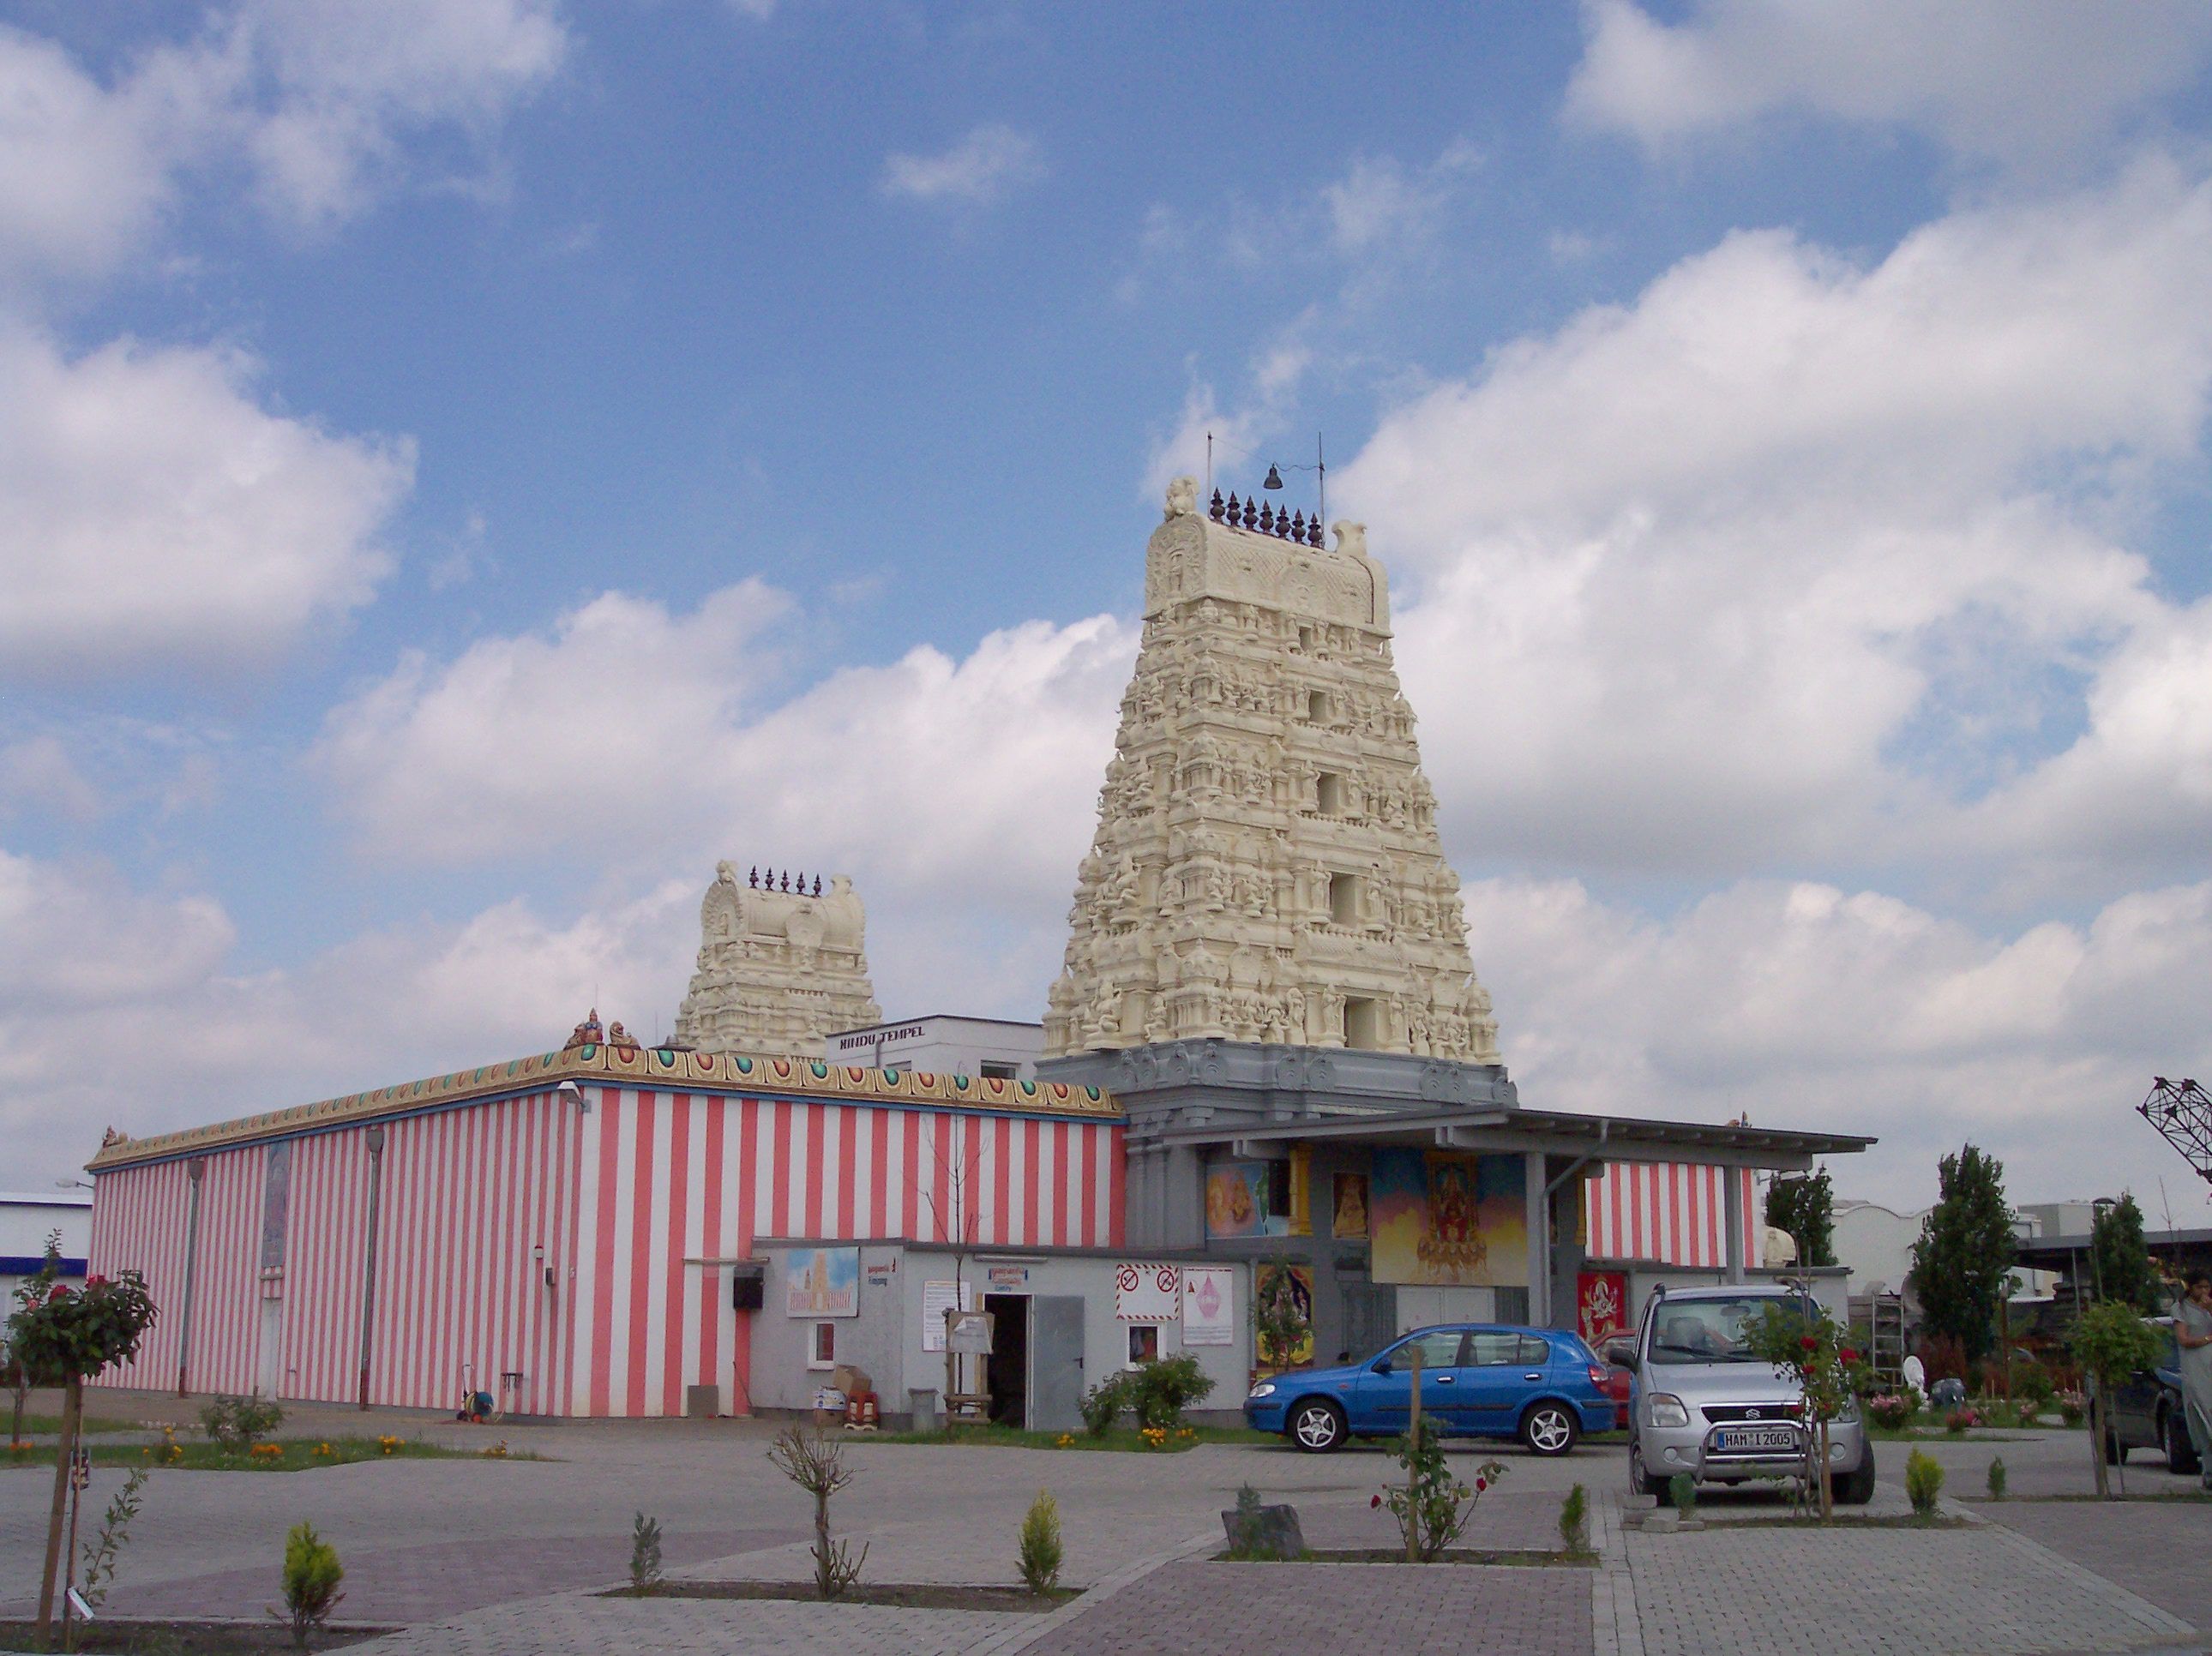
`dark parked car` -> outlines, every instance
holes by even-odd
[[[2162,1335],[2164,1348],[2154,1369],[2137,1371],[2115,1389],[2111,1402],[2111,1422],[2104,1447],[2107,1463],[2120,1464],[2132,1448],[2148,1447],[2161,1451],[2172,1472],[2194,1474],[2200,1465],[2186,1429],[2177,1348],[2171,1316],[2150,1319]]]

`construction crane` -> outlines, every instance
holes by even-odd
[[[2201,1177],[2212,1183],[2212,1096],[2194,1079],[2171,1080],[2154,1076],[2152,1090],[2137,1107],[2138,1113],[2187,1159]]]

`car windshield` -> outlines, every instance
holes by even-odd
[[[1650,1347],[1650,1359],[1656,1363],[1676,1365],[1759,1362],[1748,1346],[1746,1331],[1763,1321],[1768,1307],[1782,1303],[1771,1295],[1746,1298],[1668,1301],[1658,1308]]]

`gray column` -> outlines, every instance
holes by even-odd
[[[1546,1190],[1547,1158],[1542,1154],[1531,1153],[1523,1155],[1525,1219],[1528,1240],[1527,1275],[1528,1304],[1528,1319],[1529,1325],[1541,1327],[1550,1325],[1552,1261]]]
[[[1745,1219],[1741,1169],[1731,1167],[1723,1168],[1726,1238],[1727,1282],[1742,1283],[1746,1276],[1743,1241]]]

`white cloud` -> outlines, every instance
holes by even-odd
[[[1314,318],[1309,312],[1262,349],[1249,366],[1249,390],[1238,408],[1223,407],[1211,382],[1193,379],[1174,425],[1154,442],[1139,491],[1149,501],[1158,501],[1170,479],[1186,474],[1203,480],[1207,471],[1209,436],[1214,442],[1212,467],[1218,484],[1225,489],[1235,477],[1255,483],[1268,462],[1262,456],[1262,445],[1281,434],[1284,422],[1314,361],[1314,353],[1301,337]]]
[[[103,88],[53,43],[0,27],[0,280],[100,274],[114,267],[137,246],[172,199],[172,167],[197,150],[218,106],[233,91],[234,68],[224,57],[168,51],[150,52],[118,86]]]
[[[84,776],[67,747],[54,734],[44,733],[24,737],[0,747],[0,817],[27,807],[47,811],[79,825],[94,820],[104,811],[106,804],[97,787]]]
[[[251,127],[247,143],[266,197],[277,211],[304,225],[326,224],[357,213],[379,176],[392,170],[402,137],[444,126],[481,137],[558,71],[567,52],[567,33],[549,0],[258,0],[240,19],[261,53],[276,90]]]
[[[558,71],[568,37],[550,0],[248,0],[210,16],[190,40],[143,49],[104,84],[50,41],[0,27],[0,279],[81,278],[108,274],[143,246],[176,201],[183,176],[228,165],[246,169],[262,201],[282,223],[322,228],[360,210],[380,186],[405,172],[407,142],[454,134],[479,151],[507,114]]]
[[[1006,125],[994,123],[980,125],[949,149],[934,155],[895,152],[888,156],[879,186],[885,195],[926,202],[947,202],[981,205],[994,203],[1018,188],[1042,180],[1047,170],[1036,142]]]
[[[2197,986],[2212,980],[2212,883],[2148,890],[2113,901],[2083,926],[2044,922],[2012,935],[1986,934],[1881,894],[1809,883],[1749,882],[1723,888],[1666,920],[1605,905],[1578,882],[1471,882],[1467,895],[1477,965],[1497,996],[1505,1058],[1528,1105],[1717,1121],[1747,1113],[1755,1124],[1871,1134],[1884,1141],[1873,1153],[1835,1164],[1840,1192],[1918,1206],[1932,1199],[1935,1158],[1970,1137],[2003,1158],[2016,1199],[2050,1199],[2166,1182],[2180,1211],[2204,1216],[2208,1195],[2181,1161],[2130,1113],[2154,1073],[2203,1073],[2212,1065]]]
[[[1765,0],[1701,0],[1682,23],[1661,23],[1633,0],[1588,0],[1587,49],[1567,90],[1566,115],[1583,126],[1620,130],[1652,146],[1741,124],[1781,110],[1925,130],[1962,155],[2038,159],[2103,136],[2197,78],[2212,48],[2212,14],[2186,0],[2094,8],[2063,0],[1942,0],[1941,3],[1893,4],[1893,0],[1820,0],[1820,3],[1769,3]]]
[[[2133,764],[2139,779],[2164,774],[2179,831],[2212,820],[2178,781],[2202,767],[2201,721],[2121,694],[2119,677],[2179,622],[2118,531],[2164,469],[2194,464],[2212,375],[2212,315],[2197,298],[2212,261],[2212,188],[2154,159],[2100,193],[1954,215],[1915,232],[1877,263],[1863,266],[1778,233],[1741,233],[1667,272],[1628,305],[1590,308],[1552,335],[1506,344],[1481,369],[1395,410],[1340,480],[1415,599],[1401,606],[1401,657],[1440,786],[1482,856],[1660,871],[1883,865],[1934,850],[1966,858],[2009,842],[1955,825],[1952,809],[1991,783],[1992,734],[2032,736],[2038,716],[2067,713],[2066,674],[2090,674],[2089,708],[2109,728],[2132,706],[2154,755]],[[2074,828],[2118,846],[2126,826],[2101,826],[2082,791]],[[2176,647],[2148,673],[2186,696]],[[2172,877],[2124,858],[2109,879]]]
[[[647,1034],[673,1010],[696,939],[687,935],[698,891],[687,882],[660,884],[633,900],[605,902],[563,922],[546,919],[520,901],[500,905],[456,925],[423,924],[364,934],[289,969],[240,973],[233,963],[234,927],[219,904],[200,895],[163,896],[132,889],[106,868],[36,862],[0,851],[0,1124],[15,1167],[58,1176],[89,1157],[106,1125],[136,1135],[167,1131],[556,1046],[591,1001]]]
[[[0,647],[12,674],[74,678],[155,664],[226,672],[290,645],[306,628],[364,602],[389,563],[377,535],[412,482],[412,445],[329,435],[309,423],[270,413],[253,398],[254,364],[235,353],[116,343],[73,361],[28,332],[0,331],[0,572],[11,599],[0,612]]]
[[[1345,177],[1322,188],[1320,199],[1333,243],[1340,253],[1354,256],[1401,251],[1425,240],[1437,230],[1462,178],[1480,166],[1480,152],[1462,140],[1450,144],[1428,167],[1412,172],[1392,156],[1356,158]]]
[[[939,925],[971,928],[983,949],[1035,949],[1034,937],[984,935],[1058,915],[1082,852],[1135,645],[1133,627],[1103,616],[1060,627],[1037,622],[989,634],[963,659],[920,646],[889,664],[842,668],[773,707],[767,704],[772,642],[805,630],[781,594],[750,582],[711,595],[690,616],[623,595],[605,595],[560,620],[548,635],[482,639],[447,664],[411,656],[392,676],[331,713],[312,761],[364,852],[386,859],[441,863],[589,858],[641,877],[687,868],[703,886],[717,858],[854,874],[872,914],[907,913],[883,980],[943,985],[949,969],[928,939]],[[611,765],[629,779],[617,786],[579,784]]]

